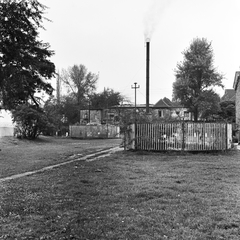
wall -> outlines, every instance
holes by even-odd
[[[90,122],[98,123],[100,124],[102,120],[102,110],[95,110],[89,109],[91,110],[80,110],[80,123],[84,123],[85,121],[85,123],[89,122],[89,112],[90,114]]]
[[[236,123],[238,127],[239,131],[240,131],[240,81],[239,80],[237,85],[236,92]],[[238,137],[240,143],[240,132],[239,132],[238,131]]]
[[[120,136],[120,130],[119,126],[110,125],[106,124],[107,125],[97,125],[77,126],[71,125],[69,126],[70,134],[69,136],[75,138],[80,138],[84,139],[89,138],[95,138],[93,139],[100,138],[119,138]]]
[[[13,136],[14,134],[14,124],[12,122],[11,115],[9,111],[1,110],[0,113],[0,137],[9,136]]]

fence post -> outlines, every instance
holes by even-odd
[[[132,149],[136,150],[136,123],[135,123],[131,125],[131,129],[132,133],[131,135],[132,143],[131,141]]]
[[[182,126],[182,151],[186,150],[185,149],[185,124],[183,119]]]
[[[226,121],[225,126],[225,130],[226,144],[225,142],[226,146],[226,152],[228,149],[228,125]]]

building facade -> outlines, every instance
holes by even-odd
[[[236,116],[236,123],[238,130],[237,134],[238,138],[238,142],[240,143],[240,71],[237,71],[235,74],[234,82],[233,87],[235,91],[235,100]]]

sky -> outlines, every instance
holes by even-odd
[[[206,38],[212,45],[214,56],[214,65],[218,72],[224,74],[223,83],[226,89],[232,88],[235,73],[240,67],[240,35],[239,31],[240,19],[240,0],[234,0],[70,0],[66,1],[60,0],[38,0],[48,7],[44,16],[52,21],[44,21],[45,30],[40,32],[40,39],[50,44],[55,53],[51,60],[55,65],[57,70],[67,69],[75,64],[84,64],[90,72],[98,74],[97,92],[102,92],[106,87],[119,92],[133,103],[135,98],[135,92],[133,88],[135,82],[140,86],[137,90],[137,104],[146,104],[146,34],[150,41],[150,79],[149,94],[150,104],[154,104],[160,99],[166,97],[172,99],[172,85],[175,80],[174,70],[179,62],[183,60],[183,51],[187,49],[194,38]],[[219,88],[215,90],[222,96],[225,90]],[[55,88],[55,79],[51,82]]]

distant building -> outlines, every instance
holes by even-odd
[[[80,124],[107,124],[105,123],[111,124],[115,124],[119,122],[119,118],[121,114],[126,113],[130,114],[128,118],[134,120],[134,115],[135,111],[138,115],[142,113],[146,112],[146,104],[137,104],[135,110],[135,105],[136,104],[129,103],[113,106],[108,109],[86,109],[80,110]],[[157,120],[167,120],[171,119],[180,120],[192,120],[192,115],[187,108],[183,107],[179,102],[175,102],[171,101],[167,98],[164,98],[159,100],[156,104],[149,104],[149,113],[152,117],[152,119]]]
[[[188,109],[184,107],[178,102],[176,102],[172,101],[165,97],[165,98],[159,100],[153,107],[153,111],[154,115],[161,119],[168,118],[173,118],[177,119],[178,118],[182,120],[191,120],[192,118],[192,116]]]
[[[227,102],[225,101],[231,102],[235,102],[235,96],[236,94],[234,89],[226,89],[224,94],[220,100],[222,102]]]
[[[238,130],[238,140],[240,143],[240,71],[238,71],[235,73],[234,84],[233,82],[233,87],[235,91],[235,100],[236,116],[236,123]]]

